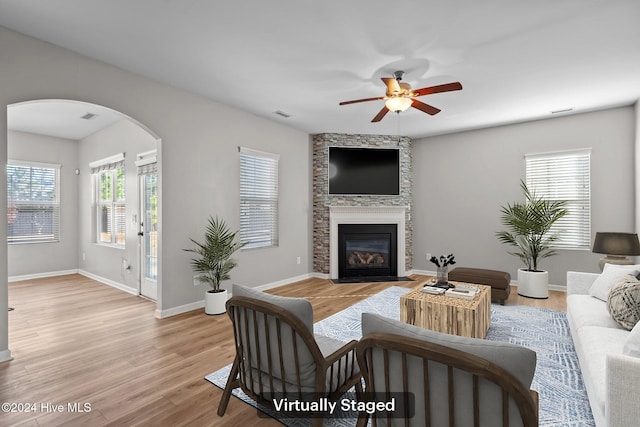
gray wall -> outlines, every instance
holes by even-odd
[[[7,155],[10,160],[19,160],[57,164],[61,165],[60,174],[61,219],[60,230],[60,241],[55,243],[43,243],[13,244],[8,246],[8,277],[53,273],[77,269],[78,217],[77,207],[78,203],[78,178],[75,174],[75,170],[78,166],[77,149],[78,145],[77,141],[22,132],[10,131],[8,135]]]
[[[143,129],[129,120],[124,119],[87,137],[78,143],[79,149],[78,162],[80,171],[79,182],[78,218],[79,246],[76,254],[77,266],[81,270],[135,290],[138,285],[139,271],[138,258],[139,252],[137,232],[139,227],[132,225],[132,214],[139,218],[139,206],[137,169],[135,165],[136,155],[157,148],[156,139]],[[126,228],[125,248],[118,248],[97,244],[95,240],[95,229],[94,212],[92,205],[93,181],[89,163],[108,157],[125,152],[125,168]],[[124,259],[130,264],[131,270],[125,270],[123,264]]]
[[[160,272],[158,308],[164,312],[193,304],[203,299],[204,289],[193,286],[189,255],[181,249],[189,246],[188,237],[201,237],[208,215],[215,214],[222,216],[235,230],[239,226],[238,185],[238,149],[240,145],[281,155],[280,170],[280,247],[245,251],[236,255],[240,266],[232,272],[232,280],[252,286],[279,281],[307,274],[311,271],[311,201],[310,143],[308,135],[275,122],[251,115],[186,92],[167,86],[0,27],[0,57],[4,58],[0,82],[0,106],[36,99],[71,99],[103,105],[136,119],[161,138],[159,154],[161,175],[160,190]],[[0,244],[0,361],[9,357],[7,326],[7,246]],[[7,129],[6,114],[0,114],[0,164],[6,163]],[[6,198],[6,176],[0,175],[0,199]],[[6,239],[6,223],[0,226],[0,240]],[[0,215],[6,215],[6,206],[0,203]],[[301,263],[295,261],[299,255]]]
[[[434,271],[434,266],[425,260],[425,253],[430,252],[436,255],[454,252],[459,266],[491,268],[510,272],[514,280],[521,265],[518,259],[507,254],[508,247],[499,243],[494,233],[502,229],[500,222],[500,207],[510,202],[524,200],[518,182],[525,177],[524,154],[584,148],[592,148],[591,169],[592,235],[599,231],[634,231],[635,206],[634,167],[635,115],[633,106],[577,115],[415,140],[413,145],[414,169],[414,269]],[[600,256],[587,251],[563,250],[555,257],[542,261],[541,268],[549,271],[551,284],[565,285],[566,270],[598,272],[597,262]]]

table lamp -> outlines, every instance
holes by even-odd
[[[632,265],[634,262],[625,256],[633,256],[640,255],[640,242],[636,233],[608,232],[597,232],[595,238],[593,245],[592,252],[607,255],[599,260],[599,266],[602,272],[605,263],[621,265]]]

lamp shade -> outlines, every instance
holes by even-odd
[[[412,104],[412,99],[410,98],[400,96],[399,98],[394,96],[386,100],[385,105],[390,111],[395,112],[401,112],[407,110]]]
[[[624,256],[628,255],[633,256],[640,255],[640,242],[636,233],[606,232],[597,232],[593,245],[592,252],[610,255],[617,255]]]

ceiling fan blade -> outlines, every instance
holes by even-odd
[[[377,115],[373,118],[372,122],[379,122],[390,110],[385,106],[384,106]]]
[[[372,101],[384,99],[384,97],[376,97],[372,98],[368,98],[355,100],[340,102],[339,105],[345,105],[362,102]]]
[[[384,78],[384,77],[380,79],[386,84],[387,88],[387,96],[400,93],[402,92],[402,90],[399,83],[398,82],[395,78]]]
[[[451,83],[439,85],[418,89],[414,91],[415,96],[420,96],[437,93],[452,91],[461,90],[462,86],[460,82]]]
[[[434,115],[440,112],[441,110],[437,108],[427,104],[413,98],[412,103],[412,107],[431,115]]]

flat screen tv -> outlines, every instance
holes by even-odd
[[[334,147],[329,147],[329,194],[340,195],[400,195],[400,174],[399,149]]]

